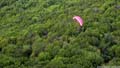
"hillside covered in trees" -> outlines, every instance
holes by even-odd
[[[97,66],[116,66],[120,65],[120,0],[0,0],[0,68],[97,68]],[[83,27],[80,27],[78,23],[77,23],[71,18],[76,15],[78,15],[82,17],[84,21],[84,23]]]

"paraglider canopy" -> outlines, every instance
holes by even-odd
[[[77,21],[80,25],[81,26],[83,26],[83,19],[79,16],[74,16],[73,19]]]

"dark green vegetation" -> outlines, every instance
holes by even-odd
[[[97,66],[112,65],[120,65],[120,0],[0,0],[0,68],[96,68]],[[84,25],[82,28],[78,29],[79,28],[79,24],[75,23],[76,22],[71,19],[75,15],[80,15],[84,20]]]

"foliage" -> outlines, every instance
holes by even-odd
[[[100,1],[94,0],[0,0],[0,68],[95,68],[98,66],[110,65],[114,66],[120,64],[120,10],[120,1],[118,0],[98,0]],[[79,24],[72,20],[73,15],[78,15],[82,17],[84,21],[84,23],[83,27],[80,27]]]

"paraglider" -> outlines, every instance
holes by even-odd
[[[74,16],[73,19],[77,21],[80,25],[81,26],[83,26],[83,19],[79,16]]]

